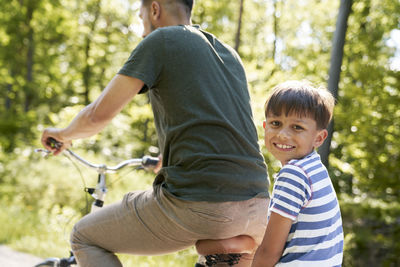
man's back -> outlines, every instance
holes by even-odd
[[[257,134],[253,121],[245,73],[240,59],[234,50],[218,41],[215,37],[192,26],[162,27],[146,37],[134,52],[120,73],[134,76],[144,81],[148,88],[153,109],[163,155],[163,167],[158,178],[165,183],[167,190],[176,196],[190,200],[227,201],[248,199],[256,196],[268,197],[266,168],[257,143]]]

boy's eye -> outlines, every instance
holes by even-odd
[[[303,127],[298,125],[294,125],[293,128],[296,130],[304,130],[304,128]]]
[[[271,126],[276,127],[280,126],[280,122],[278,121],[272,121],[270,122]]]

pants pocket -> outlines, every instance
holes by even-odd
[[[211,211],[206,209],[193,208],[189,208],[189,209],[194,215],[199,217],[201,219],[205,220],[209,222],[228,223],[232,222],[233,220],[233,218],[229,216],[219,213],[215,211]]]

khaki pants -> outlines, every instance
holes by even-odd
[[[123,266],[114,253],[123,253],[141,255],[155,255],[166,254],[182,250],[194,245],[197,240],[204,239],[222,239],[240,235],[249,235],[253,237],[257,244],[261,244],[266,227],[267,219],[268,199],[256,198],[244,201],[232,202],[195,202],[178,199],[166,192],[159,186],[155,186],[152,190],[127,193],[121,202],[107,206],[82,218],[74,227],[71,237],[71,246],[80,267]]]

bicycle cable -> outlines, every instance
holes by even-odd
[[[87,188],[86,183],[81,170],[76,162],[73,160],[71,158],[68,154],[64,153],[63,154],[73,165],[79,174],[82,183],[84,188],[86,189]],[[86,204],[84,210],[82,209],[80,210],[81,212],[84,211],[86,215],[87,214],[89,213],[89,202],[87,193],[85,191],[85,202]]]
[[[122,180],[124,178],[129,174],[137,170],[141,169],[141,168],[139,165],[138,167],[132,168],[128,171],[126,171],[123,173],[118,173],[118,178],[113,180],[113,181],[109,183],[109,186],[111,186]]]

